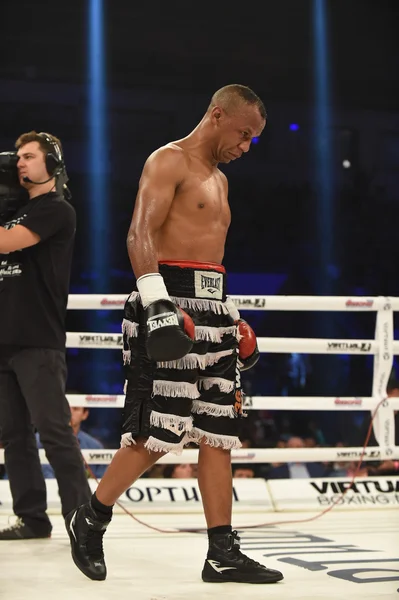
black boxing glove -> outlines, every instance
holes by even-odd
[[[239,366],[242,371],[252,368],[259,360],[260,356],[255,333],[249,324],[245,320],[241,319],[240,314],[233,301],[230,297],[227,297],[225,304],[233,323],[237,326],[238,331],[239,353]]]
[[[141,277],[136,281],[144,311],[144,317],[146,325],[146,347],[149,358],[157,362],[172,361],[182,358],[192,349],[195,332],[195,325],[190,316],[171,301],[162,277],[159,273],[151,273]]]

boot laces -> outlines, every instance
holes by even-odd
[[[98,531],[93,529],[89,527],[87,534],[87,541],[86,545],[88,553],[92,559],[104,559],[103,542],[103,536],[105,531]]]
[[[240,551],[240,538],[237,531],[233,529],[232,534],[232,546],[231,551],[243,562],[244,566],[261,567],[263,568],[263,565],[247,556]]]

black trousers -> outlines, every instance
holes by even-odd
[[[42,473],[34,430],[37,429],[48,459],[54,471],[58,484],[63,516],[79,505],[88,501],[91,496],[82,458],[76,438],[70,425],[70,409],[65,394],[66,377],[67,371],[64,353],[58,350],[39,348],[13,348],[0,346],[0,438],[5,448],[5,460],[13,501],[13,509],[16,515],[36,532],[51,531],[51,525],[46,512],[47,506],[45,481]]]

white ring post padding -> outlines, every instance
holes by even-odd
[[[317,397],[253,396],[244,396],[243,403],[244,410],[294,410],[329,411],[372,411],[378,406],[378,401],[371,397]],[[125,400],[125,395],[80,394],[67,394],[67,399],[70,405],[74,407],[101,408],[123,408]],[[399,410],[399,398],[393,397],[385,400],[384,405],[392,410]]]
[[[359,460],[364,450],[359,447],[348,447],[346,448],[314,448],[282,449],[278,448],[266,449],[245,449],[235,450],[231,452],[232,463],[276,463],[299,462],[350,462]],[[116,449],[94,449],[92,450],[81,450],[83,457],[88,464],[109,464],[117,451]],[[161,457],[158,462],[164,464],[177,464],[198,463],[198,449],[185,449],[181,455],[168,454]],[[366,449],[363,459],[364,461],[399,460],[399,448],[397,445],[388,452],[378,447],[371,447]],[[39,449],[40,464],[49,464],[44,449]],[[4,450],[0,450],[0,464],[4,464]]]
[[[393,361],[394,330],[393,323],[393,314],[392,307],[390,302],[386,302],[381,310],[377,311],[376,320],[375,336],[377,347],[377,351],[374,357],[372,395],[377,400],[381,400],[385,397],[388,382],[392,371]],[[394,411],[384,402],[379,409],[373,421],[373,429],[376,440],[380,446],[391,447],[395,444],[395,420]]]
[[[378,346],[375,340],[328,339],[310,338],[290,338],[269,337],[265,338],[257,338],[259,352],[286,353],[331,354],[371,355],[376,354]],[[67,332],[66,348],[122,349],[123,334],[79,332]],[[399,341],[393,341],[393,353],[399,356]]]
[[[367,297],[321,296],[293,296],[273,295],[251,296],[247,295],[239,296],[231,296],[239,310],[298,311],[346,311],[350,312],[361,311],[380,311],[388,299],[382,296]],[[129,294],[69,294],[67,309],[69,310],[98,309],[122,309]],[[399,311],[399,298],[390,296],[389,300],[394,311]]]

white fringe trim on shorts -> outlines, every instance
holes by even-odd
[[[139,324],[136,322],[129,321],[129,320],[124,318],[122,322],[122,333],[126,333],[127,337],[129,338],[138,336],[138,332]]]
[[[223,378],[217,377],[212,377],[208,378],[201,378],[199,381],[199,387],[208,390],[215,385],[218,386],[221,392],[228,393],[232,392],[234,388],[235,382]]]
[[[195,383],[181,382],[177,382],[162,380],[153,380],[153,395],[160,395],[168,397],[179,397],[186,398],[195,399],[200,397],[200,393],[196,384]]]
[[[126,335],[128,339],[138,337],[139,324],[124,318],[122,322],[122,333]],[[123,349],[122,353],[123,355],[123,361],[124,365],[130,364],[131,358],[131,353],[130,349]]]
[[[134,439],[133,438],[131,433],[126,433],[121,436],[120,448],[124,448],[128,447],[132,445],[136,445],[136,443]]]
[[[175,444],[162,441],[152,436],[150,436],[144,445],[147,450],[157,452],[164,452],[168,453],[169,452],[180,456],[183,450],[184,443],[183,441]]]
[[[237,449],[241,448],[241,443],[238,437],[234,436],[220,435],[211,433],[194,427],[187,435],[185,441],[186,443],[190,442],[199,443],[204,440],[207,445],[209,445],[212,447],[220,447],[226,450]]]
[[[198,400],[194,400],[192,407],[192,412],[198,414],[205,414],[216,417],[224,417],[235,418],[236,414],[233,405],[219,405]]]
[[[150,424],[155,427],[161,427],[173,431],[176,435],[180,435],[185,432],[191,431],[193,421],[191,416],[183,417],[177,415],[160,413],[156,411],[151,411],[150,418]]]
[[[131,360],[131,351],[129,350],[124,350],[122,351],[123,359],[123,364],[125,365],[130,364]]]
[[[196,326],[195,329],[195,339],[199,341],[210,341],[219,343],[222,342],[222,337],[227,334],[236,335],[237,327],[233,325],[228,327],[218,327]]]
[[[218,362],[223,357],[233,354],[236,349],[223,350],[225,351],[207,353],[203,355],[192,353],[188,354],[182,358],[174,361],[165,361],[157,363],[158,368],[189,369],[194,369],[199,368],[203,370],[208,366],[211,366]]]
[[[140,299],[140,296],[138,291],[134,291],[128,296],[127,301],[128,302],[134,302]]]
[[[171,297],[171,300],[178,306],[184,309],[189,308],[196,311],[211,311],[217,314],[228,314],[229,312],[228,307],[227,309],[222,301],[204,299],[192,298]]]

